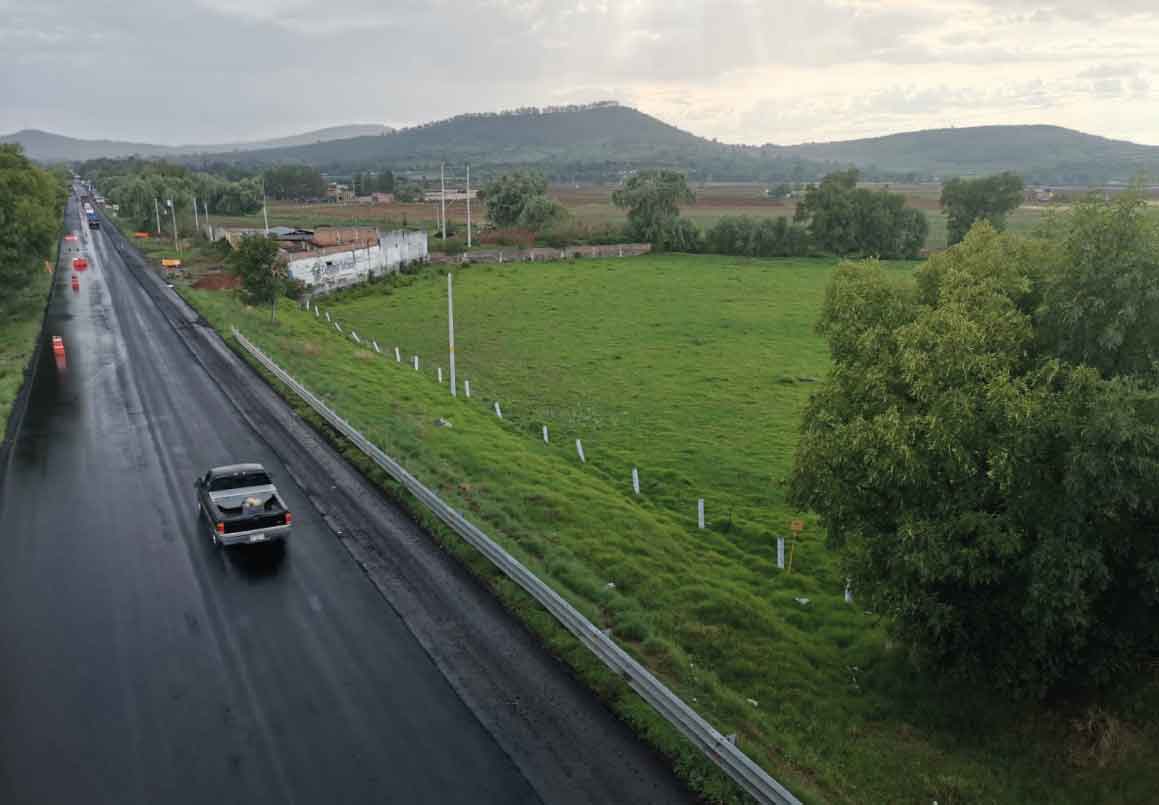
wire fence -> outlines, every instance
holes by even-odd
[[[650,672],[531,571],[357,430],[302,384],[285,371],[234,327],[232,331],[235,338],[250,355],[295,393],[325,420],[355,445],[390,476],[400,483],[446,525],[483,555],[497,568],[529,594],[608,668],[627,683],[653,708],[741,787],[759,802],[777,805],[801,805],[797,798],[736,746],[732,740],[719,732]]]

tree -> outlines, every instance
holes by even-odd
[[[1159,221],[1149,216],[1147,204],[1137,189],[1107,203],[1090,199],[1078,203],[1071,215],[1057,217],[1043,228],[1042,235],[1061,244],[1062,256],[1043,282],[1043,305],[1039,312],[1041,337],[1048,348],[1064,360],[1089,365],[1108,377],[1120,374],[1142,375],[1153,369],[1159,347],[1159,271]]]
[[[695,202],[695,196],[689,188],[684,174],[668,170],[649,170],[629,176],[622,187],[612,194],[613,205],[627,210],[629,238],[652,243],[659,249],[692,247],[699,239],[699,232],[679,222],[680,205]]]
[[[809,186],[795,213],[795,220],[805,224],[811,240],[821,249],[842,256],[869,256],[890,259],[911,259],[917,257],[928,234],[928,221],[921,211],[906,206],[904,195],[883,191],[874,191],[857,187],[859,172],[853,168],[827,175],[818,186]]]
[[[326,193],[326,182],[317,168],[303,165],[281,165],[268,169],[263,175],[266,194],[271,198],[300,200],[321,198]]]
[[[35,271],[40,270],[39,261],[48,256],[60,226],[61,200],[59,184],[52,175],[34,165],[26,158],[18,144],[0,144],[0,285],[6,293],[27,287]]]
[[[948,245],[959,243],[975,222],[984,219],[989,221],[997,230],[1005,230],[1006,215],[1022,203],[1024,187],[1022,178],[1010,171],[992,176],[974,179],[954,178],[944,183],[941,196],[941,205],[947,216],[947,229]]]
[[[395,194],[395,200],[401,203],[414,203],[422,200],[423,196],[422,188],[418,184],[408,181],[400,180],[395,183],[394,196]]]
[[[558,203],[544,195],[536,195],[528,199],[524,205],[516,222],[519,227],[537,232],[564,220],[568,214],[566,209]]]
[[[240,278],[242,283],[243,295],[248,304],[272,303],[285,287],[285,267],[284,262],[279,254],[277,242],[262,235],[243,236],[240,242],[227,259],[227,265],[231,272]]]
[[[515,171],[498,177],[487,183],[479,193],[486,206],[488,218],[496,227],[505,228],[520,225],[520,218],[526,206],[537,197],[546,197],[547,182],[543,175],[537,172]]]
[[[819,186],[809,185],[802,200],[798,205],[793,218],[796,222],[805,224],[813,241],[822,249],[840,255],[857,254],[857,239],[854,229],[855,210],[853,193],[859,178],[859,171],[852,169],[833,173],[824,177]]]
[[[1040,696],[1062,684],[1103,683],[1124,672],[1137,657],[1159,650],[1159,539],[1159,356],[1154,337],[1119,344],[1118,356],[1099,369],[1085,362],[1104,331],[1099,325],[1133,306],[1116,284],[1159,297],[1159,239],[1142,215],[1094,202],[1079,208],[1055,230],[1062,242],[1002,235],[986,222],[978,223],[960,245],[932,258],[917,272],[916,288],[901,287],[873,263],[841,265],[826,293],[819,329],[828,340],[834,366],[830,377],[808,405],[789,489],[794,505],[819,511],[862,605],[889,618],[895,632],[930,667],[994,684],[1012,693]],[[1132,326],[1159,333],[1159,307],[1140,306]],[[1058,306],[1077,283],[1087,295],[1065,311]],[[1128,280],[1135,267],[1152,266],[1145,289]],[[1071,322],[1074,341],[1053,338],[1058,321]],[[1107,266],[1101,282],[1084,285],[1093,266]]]

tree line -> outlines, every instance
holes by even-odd
[[[17,293],[27,287],[36,273],[42,270],[41,264],[50,254],[61,229],[63,208],[67,201],[70,176],[65,169],[44,170],[33,163],[24,155],[20,145],[3,143],[0,147],[0,290],[0,307],[6,307],[11,300],[19,298]]]
[[[80,167],[80,174],[91,181],[110,202],[118,206],[118,215],[139,229],[149,231],[157,225],[157,208],[167,209],[167,202],[171,201],[182,226],[191,225],[194,219],[193,202],[197,200],[199,215],[207,205],[210,215],[245,215],[260,211],[262,204],[262,183],[258,177],[247,177],[232,181],[217,175],[158,160],[145,160],[131,158],[122,160],[96,160],[85,163]]]
[[[681,208],[696,200],[684,174],[668,170],[643,171],[629,177],[610,197],[614,205],[626,211],[625,238],[651,243],[659,250],[714,253],[759,257],[783,257],[827,255],[889,259],[914,259],[920,255],[929,233],[929,222],[923,211],[907,206],[904,194],[858,187],[861,176],[855,168],[829,174],[820,183],[806,185],[792,220],[727,215],[703,232],[692,222],[681,216]],[[568,211],[547,197],[548,182],[541,172],[514,171],[487,182],[480,192],[491,222],[500,228],[517,227],[538,233],[557,228],[569,218]],[[1022,180],[1010,173],[976,179],[954,179],[945,184],[940,202],[947,214],[950,245],[955,244],[976,220],[987,219],[997,228],[1004,229],[1006,215],[1022,201]],[[782,195],[789,193],[787,185],[769,191]]]

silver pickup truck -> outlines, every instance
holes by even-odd
[[[291,529],[292,517],[262,464],[248,463],[213,468],[196,480],[199,512],[208,519],[213,544],[221,546],[259,543],[286,539]]]

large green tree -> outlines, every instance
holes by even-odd
[[[62,200],[61,185],[50,173],[34,165],[26,158],[18,145],[0,145],[0,290],[0,296],[24,288],[29,282],[34,272],[40,270],[40,261],[48,255],[59,229]]]
[[[627,233],[630,238],[651,243],[660,249],[689,250],[698,245],[699,233],[691,223],[680,219],[680,205],[694,202],[695,198],[683,173],[669,170],[647,170],[628,177],[621,188],[613,192],[612,201],[615,206],[627,210],[628,224]]]
[[[941,205],[947,216],[947,234],[949,246],[961,241],[974,223],[983,219],[987,220],[998,230],[1005,230],[1007,214],[1018,207],[1023,199],[1024,185],[1021,177],[1010,172],[974,179],[958,178],[951,179],[942,184]]]
[[[857,168],[828,174],[818,186],[810,185],[795,213],[795,220],[806,225],[811,240],[820,249],[840,256],[869,256],[890,259],[911,259],[918,256],[928,233],[928,221],[922,211],[907,207],[902,194],[856,187],[860,176]]]
[[[1104,683],[1126,669],[1159,646],[1159,389],[1158,308],[1138,305],[1138,295],[1159,299],[1159,238],[1136,202],[1083,204],[1054,229],[1057,240],[1018,238],[979,222],[961,244],[927,261],[912,288],[900,286],[873,264],[843,264],[827,292],[819,328],[829,341],[834,370],[807,408],[790,484],[794,504],[820,513],[863,605],[889,618],[897,634],[928,664],[1022,694],[1041,695],[1063,683]],[[1125,317],[1147,337],[1106,340],[1099,323]],[[1091,266],[1106,266],[1101,282],[1089,282]],[[1059,320],[1073,325],[1069,340],[1058,338]],[[1136,296],[1122,294],[1119,283],[1131,287]]]
[[[503,228],[521,226],[535,230],[562,217],[565,211],[555,202],[546,196],[547,180],[542,174],[532,171],[516,171],[493,178],[478,192],[485,204],[489,221],[497,227]]]

